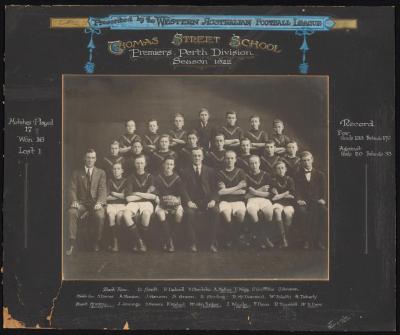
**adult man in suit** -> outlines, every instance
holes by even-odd
[[[296,193],[295,197],[297,202],[297,212],[299,223],[303,229],[304,237],[304,248],[307,249],[311,246],[324,250],[325,246],[321,240],[322,238],[322,231],[326,223],[327,215],[327,211],[325,189],[325,178],[324,174],[313,167],[313,157],[311,153],[307,151],[305,151],[300,154],[300,164],[301,166],[295,177]]]
[[[192,252],[197,252],[197,239],[194,227],[198,214],[202,212],[207,215],[208,219],[205,222],[209,221],[211,223],[210,240],[211,238],[210,249],[213,252],[217,252],[216,238],[218,226],[218,221],[219,213],[217,204],[218,196],[216,185],[216,177],[213,169],[203,164],[204,154],[202,148],[194,148],[192,151],[192,165],[183,170],[182,175],[189,198],[185,211],[186,215],[186,221],[189,230],[190,248]]]
[[[107,191],[106,190],[106,175],[104,171],[95,167],[96,157],[96,153],[94,149],[88,149],[85,154],[84,159],[84,167],[78,169],[73,172],[69,192],[69,201],[70,207],[68,211],[68,219],[70,244],[69,248],[66,252],[67,257],[73,253],[75,246],[77,231],[77,227],[78,219],[87,212],[91,220],[90,224],[94,226],[93,233],[94,243],[93,248],[95,252],[99,251],[99,243],[101,239],[105,218],[105,214],[103,206],[106,204]]]

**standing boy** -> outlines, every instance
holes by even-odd
[[[265,131],[260,129],[260,118],[258,115],[254,115],[250,117],[250,128],[245,135],[245,136],[249,138],[251,142],[251,153],[259,155],[261,155],[264,149],[266,142],[268,139],[268,135]]]
[[[236,125],[237,121],[237,115],[235,111],[229,111],[226,115],[226,125],[221,128],[221,132],[224,134],[225,142],[225,147],[223,147],[227,150],[233,150],[236,152],[240,151],[239,150],[240,144],[240,140],[243,136],[243,132],[241,128],[240,127]]]
[[[134,121],[130,120],[126,122],[126,133],[120,137],[119,144],[120,142],[120,153],[126,155],[124,156],[129,155],[133,142],[137,141],[141,141],[140,136],[135,133],[136,129],[136,125]]]
[[[211,125],[209,121],[210,115],[208,109],[204,108],[201,108],[199,112],[199,119],[195,127],[199,135],[199,146],[203,148],[203,149],[207,151],[210,149],[215,133],[215,128]]]
[[[271,138],[275,143],[275,151],[278,155],[282,154],[286,151],[286,147],[290,140],[289,137],[283,134],[284,126],[284,125],[283,121],[279,119],[275,119],[273,122],[273,133]]]
[[[103,168],[106,173],[107,177],[107,178],[111,178],[113,174],[113,165],[116,163],[121,163],[122,166],[124,166],[125,162],[124,158],[119,154],[120,146],[119,148],[119,143],[118,141],[114,141],[110,146],[110,155],[104,157]]]
[[[174,129],[170,130],[169,134],[171,138],[171,142],[170,145],[177,153],[185,146],[186,142],[187,132],[183,129],[184,125],[184,117],[181,113],[176,113],[174,116]]]
[[[148,132],[144,135],[143,140],[144,147],[146,152],[149,153],[155,151],[157,148],[157,144],[159,139],[158,128],[159,130],[158,122],[156,119],[152,119],[148,121]]]

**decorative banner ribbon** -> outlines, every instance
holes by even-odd
[[[93,61],[93,50],[95,47],[93,40],[93,35],[101,33],[100,29],[123,30],[228,30],[251,30],[274,31],[293,31],[298,36],[303,36],[303,41],[300,47],[302,54],[302,61],[299,67],[300,74],[308,74],[309,65],[306,61],[306,54],[310,49],[308,45],[306,37],[318,31],[329,31],[334,27],[335,23],[330,17],[324,16],[248,16],[226,15],[198,15],[164,14],[136,14],[134,15],[110,15],[104,18],[89,17],[88,22],[88,27],[84,29],[86,34],[90,34],[90,40],[87,47],[89,50],[89,59],[84,68],[87,73],[94,73],[95,65]]]
[[[294,33],[298,36],[303,36],[303,41],[299,49],[302,51],[302,62],[299,66],[299,69],[300,73],[305,74],[309,73],[308,72],[309,65],[308,64],[306,61],[306,54],[309,50],[309,46],[308,46],[306,37],[313,34],[314,32],[315,31],[303,30],[301,31],[297,31]]]
[[[85,64],[84,69],[86,73],[90,74],[94,73],[95,65],[93,61],[93,50],[96,48],[93,40],[93,36],[94,34],[98,35],[102,33],[101,32],[100,29],[96,28],[89,27],[84,29],[85,34],[90,34],[90,40],[87,46],[89,50],[89,58],[87,63]]]

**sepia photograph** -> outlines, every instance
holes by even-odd
[[[63,75],[62,146],[63,219],[62,224],[62,280],[296,280],[329,281],[329,76],[221,75]]]

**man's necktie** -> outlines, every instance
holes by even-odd
[[[86,174],[87,184],[87,189],[88,195],[91,195],[90,191],[91,189],[91,179],[90,170],[88,169]]]

